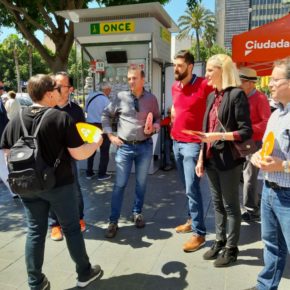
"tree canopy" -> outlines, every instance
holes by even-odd
[[[83,9],[88,8],[89,3],[96,3],[100,6],[107,6],[132,4],[152,2],[147,0],[103,0],[99,1],[85,0],[52,0],[48,1],[44,0],[16,0],[12,1],[8,0],[0,0],[0,26],[9,27],[13,27],[22,34],[25,39],[36,49],[52,71],[54,72],[67,69],[69,54],[74,41],[74,34],[73,23],[55,14],[56,11],[66,10]],[[55,46],[55,52],[53,53],[47,49],[43,43],[38,38],[36,32],[40,31],[45,35],[51,39]],[[160,3],[164,4],[170,0],[161,0]]]
[[[204,41],[209,48],[213,45],[216,37],[216,20],[214,14],[210,10],[199,4],[194,7],[194,10],[187,9],[183,15],[179,17],[178,21],[178,25],[180,29],[180,32],[178,36],[179,39],[185,38],[189,36],[196,41],[197,55],[197,60],[201,60],[200,55],[200,38],[204,39]]]

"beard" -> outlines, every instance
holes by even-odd
[[[186,69],[183,73],[179,73],[175,71],[174,76],[176,81],[181,81],[187,77],[188,76],[188,72]]]

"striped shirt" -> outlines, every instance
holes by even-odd
[[[270,131],[273,131],[275,138],[275,142],[274,149],[271,155],[279,158],[283,160],[290,160],[290,102],[284,108],[280,103],[277,110],[273,112],[268,122],[266,131],[264,137],[265,138]],[[265,179],[271,182],[275,182],[280,186],[290,188],[290,174],[283,172],[266,172],[265,175]]]

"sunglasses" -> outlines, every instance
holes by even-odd
[[[134,107],[137,113],[138,111],[139,113],[139,102],[137,98],[134,98]]]
[[[61,86],[56,86],[58,87],[54,87],[53,90],[57,90],[60,95],[61,91]]]

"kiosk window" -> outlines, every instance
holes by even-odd
[[[127,52],[125,51],[106,51],[107,64],[108,63],[127,63]]]

